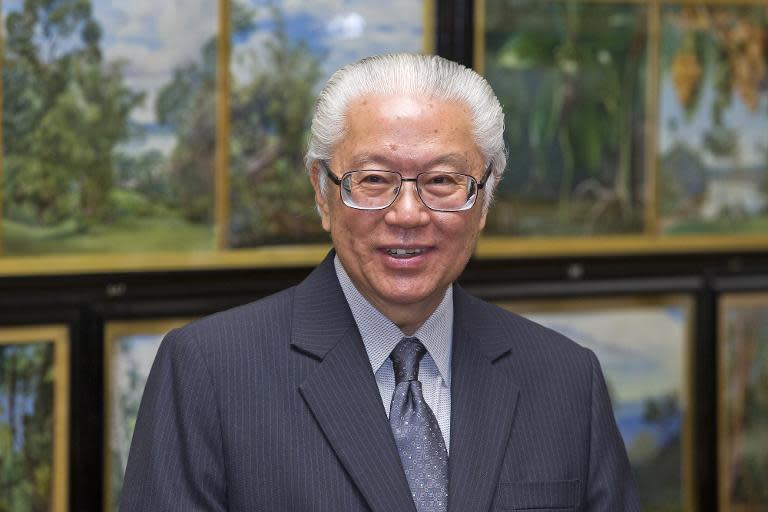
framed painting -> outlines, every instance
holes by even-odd
[[[67,512],[69,505],[69,331],[66,326],[52,325],[27,327],[0,327],[0,510],[48,510],[54,512]]]
[[[234,248],[315,243],[328,243],[329,238],[322,229],[314,204],[314,196],[303,161],[305,147],[314,102],[321,87],[335,70],[368,55],[403,51],[431,53],[434,45],[434,0],[400,0],[385,2],[367,0],[298,2],[286,0],[267,2],[256,0],[233,0],[231,4],[231,41],[229,110],[231,119],[228,138],[230,179],[229,246]]]
[[[369,54],[407,50],[431,53],[435,45],[435,0],[400,0],[386,4],[369,0],[307,2],[246,0],[172,0],[159,8],[150,2],[88,0],[39,5],[33,0],[6,0],[0,4],[6,34],[2,39],[2,137],[0,171],[4,177],[0,203],[0,274],[33,274],[127,270],[168,270],[317,264],[330,247],[314,211],[312,191],[303,168],[302,155],[312,104],[321,84],[335,68]]]
[[[190,322],[191,318],[172,318],[174,319],[117,321],[106,322],[104,333],[104,394],[105,398],[104,447],[104,511],[117,511],[132,437],[139,407],[146,382],[155,356],[163,338],[169,331]]]
[[[489,212],[485,235],[489,237],[558,237],[601,236],[641,234],[645,228],[645,199],[646,175],[644,126],[647,115],[646,91],[648,38],[646,5],[636,2],[566,2],[558,0],[483,0],[475,3],[477,24],[475,68],[484,74],[497,93],[505,111],[505,140],[511,156],[506,174],[496,190],[494,207]]]
[[[6,33],[3,60],[3,171],[4,175],[2,240],[3,254],[8,257],[214,250],[213,204],[218,16],[216,3],[205,0],[171,0],[160,5],[150,2],[90,0],[75,2],[38,2],[34,0],[7,0],[1,4]]]
[[[768,242],[768,83],[765,79],[768,50],[768,4],[761,2],[748,3],[722,2],[714,3],[691,2],[665,5],[661,8],[660,75],[656,194],[659,232],[665,235],[708,235],[714,237],[737,234],[759,236]]]
[[[582,298],[539,300],[532,302],[504,302],[499,305],[561,333],[593,351],[601,364],[613,405],[615,417],[626,447],[639,489],[643,510],[650,512],[693,511],[697,509],[694,495],[692,381],[691,375],[693,302],[688,296],[663,295],[659,296],[620,296],[596,299]]]
[[[723,295],[719,304],[719,332],[718,343],[719,385],[718,410],[719,486],[720,512],[755,512],[768,509],[768,293],[740,294],[733,293]]]
[[[681,0],[668,2],[621,0],[479,0],[475,1],[475,66],[497,90],[505,109],[510,163],[476,253],[481,257],[498,257],[766,249],[768,244],[768,81],[766,75],[768,5],[762,0]]]

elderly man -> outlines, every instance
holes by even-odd
[[[322,91],[317,104],[306,160],[323,226],[332,236],[334,250],[302,284],[266,299],[201,320],[166,336],[157,356],[141,406],[127,469],[121,511],[403,511],[566,510],[616,512],[640,510],[624,448],[615,424],[600,368],[594,354],[549,330],[469,296],[455,282],[467,262],[484,225],[493,190],[505,167],[502,108],[486,81],[471,70],[439,57],[401,54],[369,58],[336,72]]]

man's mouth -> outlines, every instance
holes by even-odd
[[[407,258],[417,256],[425,252],[425,249],[421,248],[390,248],[386,250],[387,254],[393,257],[398,258]]]

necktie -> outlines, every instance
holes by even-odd
[[[418,512],[447,512],[448,492],[448,453],[438,423],[432,411],[424,400],[421,383],[418,379],[419,363],[427,351],[423,344],[416,338],[403,338],[391,353],[396,383],[390,409],[390,423],[408,483]]]

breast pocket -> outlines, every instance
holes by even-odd
[[[579,480],[568,480],[564,481],[518,482],[501,483],[498,488],[496,503],[497,510],[512,510],[538,512],[556,512],[575,511],[578,504]]]

